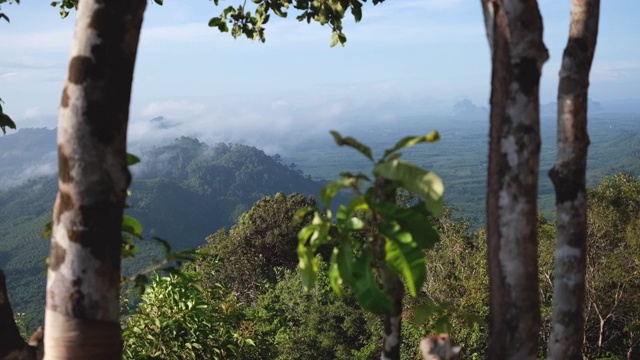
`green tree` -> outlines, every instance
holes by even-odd
[[[243,303],[250,304],[262,293],[266,283],[272,284],[276,282],[276,268],[295,269],[298,263],[296,252],[298,241],[296,236],[305,223],[293,224],[291,220],[298,209],[315,205],[315,201],[299,194],[286,195],[279,193],[272,197],[264,197],[255,203],[250,210],[241,215],[237,222],[228,232],[223,229],[207,237],[207,246],[200,250],[201,256],[192,266],[205,275],[204,287],[214,286],[218,283],[223,283],[238,296]],[[214,267],[217,271],[208,271]]]
[[[371,149],[351,137],[342,137],[339,133],[332,131],[336,145],[352,147],[372,162],[372,178],[362,173],[342,173],[340,179],[329,183],[319,192],[325,209],[302,208],[295,217],[299,220],[310,213],[314,213],[312,223],[300,230],[298,248],[299,266],[306,288],[312,288],[318,271],[318,261],[314,254],[320,246],[335,242],[329,269],[330,283],[336,293],[341,294],[343,285],[351,289],[364,310],[383,315],[384,331],[381,359],[399,359],[401,355],[403,303],[405,288],[415,298],[426,278],[424,250],[433,246],[439,240],[430,218],[442,215],[444,206],[442,198],[444,186],[440,178],[435,174],[400,160],[399,150],[418,144],[439,141],[439,134],[435,131],[424,136],[406,137],[384,152],[379,160],[374,160]],[[333,199],[342,189],[351,189],[357,195],[346,205],[339,205],[334,218],[330,207]],[[399,190],[405,190],[421,199],[418,203],[408,208],[397,205],[397,198]],[[334,225],[336,232],[331,231]]]
[[[637,290],[640,286],[640,221],[637,215],[640,211],[640,181],[635,177],[625,174],[619,174],[604,179],[598,187],[589,191],[588,234],[589,252],[587,257],[586,274],[585,335],[584,354],[591,358],[607,356],[609,354],[630,359],[635,358],[640,354],[640,337],[638,332],[640,321],[637,310],[640,306],[640,294]]]
[[[252,341],[242,337],[239,330],[242,316],[237,310],[233,296],[227,296],[227,292],[221,284],[203,291],[198,274],[184,271],[180,275],[156,276],[146,290],[139,304],[123,322],[124,354],[125,359],[214,359],[231,358],[238,349],[244,346],[251,346]]]

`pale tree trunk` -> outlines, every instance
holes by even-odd
[[[557,243],[555,261],[552,332],[549,338],[548,359],[580,359],[584,336],[584,311],[587,244],[587,209],[586,176],[587,154],[589,143],[587,128],[587,115],[589,74],[595,50],[598,30],[600,0],[572,0],[570,33],[568,42],[563,55],[558,93],[557,134],[557,162],[549,172],[556,191],[556,209]]]
[[[126,162],[126,136],[132,79],[141,23],[147,0],[80,0],[67,79],[63,91],[58,122],[59,190],[53,212],[53,225],[47,284],[45,322],[45,359],[121,359],[122,345],[119,315],[121,224],[126,192],[131,179]]]
[[[548,52],[542,41],[542,21],[536,0],[481,0],[483,8],[492,61],[489,168],[487,202],[487,226],[490,291],[490,336],[488,354],[491,359],[536,359],[540,321],[537,262],[537,186],[539,170],[540,137],[539,124],[539,83],[542,66],[548,58]]]

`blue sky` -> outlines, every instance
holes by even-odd
[[[166,0],[164,7],[149,3],[144,21],[134,81],[130,131],[132,139],[184,135],[198,135],[205,140],[257,140],[261,137],[294,131],[339,127],[344,116],[370,109],[372,114],[381,115],[381,103],[419,105],[422,112],[444,112],[458,100],[466,98],[481,106],[487,106],[489,97],[490,60],[479,0],[388,0],[379,6],[365,5],[363,20],[358,24],[348,21],[345,25],[348,42],[346,47],[329,48],[330,30],[317,24],[298,23],[292,10],[289,19],[277,20],[273,15],[267,27],[266,44],[231,37],[207,26],[208,20],[222,10],[208,0]],[[55,127],[57,109],[67,65],[75,18],[74,13],[62,21],[47,0],[25,1],[18,5],[3,5],[1,10],[11,17],[11,24],[0,21],[0,96],[5,101],[4,108],[21,127],[40,126]],[[598,101],[640,97],[640,0],[602,0],[599,40],[591,80],[591,97]],[[555,101],[561,55],[568,35],[570,0],[539,0],[545,27],[544,37],[551,56],[544,67],[541,91],[542,102]],[[176,127],[163,135],[150,128],[149,119],[163,114]],[[254,138],[245,134],[247,129],[253,129]],[[224,5],[238,2],[222,0]]]

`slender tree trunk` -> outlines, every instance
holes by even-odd
[[[402,340],[401,330],[402,326],[403,299],[405,292],[404,285],[399,276],[386,265],[385,239],[378,235],[374,235],[375,239],[375,243],[374,248],[376,260],[380,269],[380,273],[384,292],[390,300],[392,305],[392,312],[384,315],[383,322],[384,329],[383,344],[383,350],[381,356],[381,360],[400,360],[400,352]],[[378,201],[392,203],[396,202],[396,191],[391,192],[385,191],[389,184],[387,180],[379,179],[376,185],[377,192],[376,196]],[[376,214],[376,220],[380,221],[379,217]]]
[[[45,321],[45,359],[121,359],[122,343],[119,321],[119,298],[121,235],[120,231],[126,191],[130,181],[126,160],[126,137],[132,80],[140,29],[147,0],[80,0],[67,79],[63,90],[58,123],[59,189],[53,212],[53,225],[47,285]]]
[[[548,359],[580,359],[584,336],[584,316],[587,240],[587,209],[586,176],[587,154],[589,139],[587,128],[587,115],[589,74],[595,50],[598,30],[600,0],[572,0],[570,33],[568,42],[563,55],[558,93],[557,134],[557,162],[549,172],[556,191],[557,245],[555,257],[555,279],[552,330],[549,340]]]
[[[392,313],[384,315],[384,332],[382,360],[400,360],[400,351],[402,339],[401,334],[402,313],[403,307],[404,285],[400,279],[386,264],[382,263],[381,268],[381,275],[385,294],[391,299],[392,305]]]
[[[536,359],[540,321],[537,269],[537,187],[539,168],[540,136],[539,127],[539,83],[542,66],[548,58],[548,52],[542,41],[542,21],[536,0],[482,0],[486,28],[491,50],[492,63],[489,166],[487,202],[487,225],[490,290],[490,326],[489,357],[496,359]]]

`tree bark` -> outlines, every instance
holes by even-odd
[[[487,204],[487,226],[490,292],[490,324],[489,357],[496,359],[536,359],[540,319],[537,268],[537,187],[539,168],[540,136],[539,125],[539,83],[542,66],[548,58],[548,52],[542,41],[542,21],[536,0],[482,0],[486,29],[491,51],[492,63],[489,162]]]
[[[58,125],[59,189],[53,212],[53,224],[47,284],[45,323],[45,359],[121,359],[122,345],[119,315],[121,224],[126,192],[131,179],[126,162],[126,137],[132,80],[140,29],[147,0],[80,0],[68,73],[62,96]]]
[[[381,356],[381,360],[400,360],[401,356],[400,352],[402,340],[402,335],[401,331],[402,327],[403,298],[405,293],[404,285],[399,276],[390,269],[386,262],[385,241],[379,234],[374,234],[374,254],[379,268],[384,292],[391,302],[392,308],[391,313],[384,315],[383,322],[384,329],[383,344],[383,350]],[[377,200],[381,202],[394,203],[396,200],[396,191],[388,191],[389,182],[384,179],[378,179],[376,183],[376,194]],[[375,215],[376,221],[381,221],[378,215]]]
[[[600,0],[572,0],[570,33],[568,42],[563,55],[558,93],[557,132],[557,162],[549,172],[556,191],[556,213],[557,239],[555,259],[555,277],[552,330],[549,340],[548,359],[582,359],[581,355],[584,336],[584,316],[587,240],[587,210],[586,171],[589,140],[587,129],[587,117],[589,74],[595,50],[598,30]]]
[[[13,311],[8,298],[5,275],[1,269],[0,271],[0,358],[2,360],[36,360],[36,354],[35,348],[28,345],[21,336],[18,328],[15,322]]]

